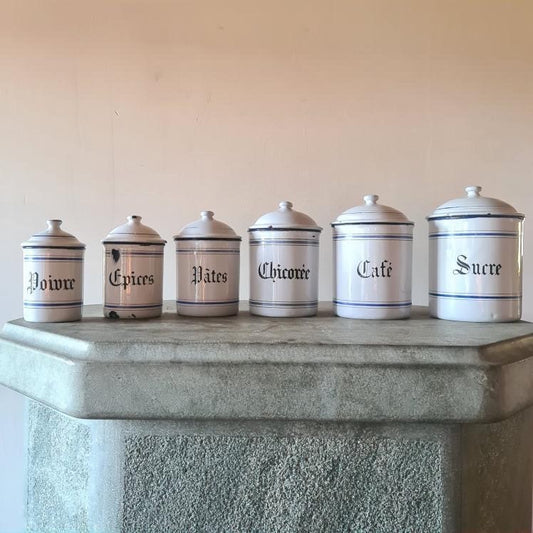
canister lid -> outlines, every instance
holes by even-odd
[[[346,224],[391,224],[414,225],[403,213],[391,207],[376,203],[380,196],[372,194],[363,196],[364,204],[356,206],[343,212],[332,224],[334,226]]]
[[[228,225],[220,221],[214,219],[214,212],[210,211],[200,211],[201,218],[183,227],[178,234],[174,236],[174,240],[223,240],[240,241],[241,237],[237,236],[233,229]]]
[[[467,194],[466,197],[455,199],[447,202],[438,207],[432,214],[427,217],[428,220],[446,218],[490,217],[488,216],[518,218],[523,219],[524,215],[518,212],[510,205],[500,200],[481,196],[480,193],[482,188],[479,186],[469,186],[465,188]]]
[[[249,231],[258,230],[303,230],[319,232],[322,230],[311,217],[301,212],[296,211],[292,209],[293,205],[290,201],[282,201],[279,205],[279,209],[261,216],[249,229]]]
[[[127,217],[128,222],[113,229],[101,243],[130,244],[165,244],[166,242],[155,230],[141,223],[142,216],[132,215]]]
[[[60,248],[83,249],[85,248],[85,244],[81,243],[75,236],[60,229],[62,222],[62,220],[55,219],[47,220],[48,225],[47,229],[39,233],[34,234],[29,240],[22,243],[22,248]]]

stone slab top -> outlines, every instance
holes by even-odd
[[[28,323],[21,319],[6,323],[0,336],[0,383],[68,414],[82,418],[122,418],[173,419],[194,418],[283,419],[340,421],[428,421],[470,422],[499,420],[533,404],[533,324],[525,322],[487,324],[444,321],[429,317],[427,308],[414,307],[410,320],[354,320],[335,317],[330,304],[321,304],[316,318],[269,318],[249,315],[244,303],[238,316],[219,318],[189,318],[176,315],[174,303],[166,302],[162,318],[143,320],[115,320],[104,318],[101,306],[85,306],[82,321],[66,323]]]

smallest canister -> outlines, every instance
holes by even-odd
[[[478,322],[506,322],[519,320],[521,316],[522,292],[523,214],[517,212],[515,208],[503,201],[481,195],[481,186],[467,186],[465,196],[444,203],[428,216],[429,242],[429,309],[432,316],[448,320]]]
[[[23,243],[23,312],[24,320],[32,322],[64,322],[80,320],[82,315],[83,295],[83,265],[85,246],[77,238],[61,229],[62,220],[47,220],[48,227],[45,231],[35,234],[27,241]]]
[[[365,195],[363,204],[352,208],[344,212],[332,223],[333,231],[334,265],[334,311],[340,317],[360,319],[398,319],[410,317],[411,308],[412,256],[413,228],[414,224],[402,213],[394,208],[378,204],[378,195]]]
[[[279,204],[279,209],[261,216],[249,229],[250,247],[250,313],[257,315],[276,317],[295,317],[312,316],[317,313],[318,298],[319,240],[321,229],[311,217],[301,212],[294,211],[292,202],[284,201]]]
[[[201,218],[183,227],[174,238],[176,246],[176,267],[177,311],[179,315],[194,316],[224,316],[238,314],[239,296],[240,238],[229,225],[214,219],[213,211],[201,211]]]
[[[166,242],[155,230],[141,223],[141,216],[132,215],[126,218],[128,222],[112,230],[102,242],[104,246],[104,315],[109,318],[148,318],[161,316],[162,310],[162,301],[164,246]]]

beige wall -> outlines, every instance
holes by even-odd
[[[162,1],[0,0],[0,244],[3,249],[1,322],[21,315],[21,241],[44,227],[45,218],[63,218],[65,227],[86,243],[86,302],[101,303],[101,249],[99,241],[128,214],[139,214],[168,240],[206,207],[246,237],[246,228],[259,216],[286,198],[324,225],[321,252],[321,299],[331,298],[331,222],[341,211],[359,203],[364,193],[379,193],[383,202],[404,211],[415,223],[414,303],[426,304],[427,278],[426,215],[444,201],[461,195],[464,185],[481,184],[487,195],[504,199],[526,214],[533,213],[533,1],[491,0],[403,0],[275,1],[232,0]],[[533,235],[526,220],[524,318],[533,320]],[[165,298],[174,298],[173,242],[167,246]],[[0,513],[0,523],[18,524],[21,497],[9,490],[14,503]],[[242,297],[248,297],[246,239],[243,246]],[[5,391],[4,421],[19,409]],[[4,440],[4,448],[14,450],[13,442]]]

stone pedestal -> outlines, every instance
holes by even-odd
[[[100,317],[101,307],[85,307],[83,322],[64,324],[30,324],[20,320],[7,323],[0,338],[0,382],[28,396],[28,531],[144,532],[148,531],[293,532],[351,531],[358,532],[466,532],[523,533],[531,531],[533,424],[533,325],[524,322],[509,324],[467,324],[430,319],[425,308],[417,308],[410,320],[375,322],[335,318],[326,305],[315,318],[279,319],[252,317],[246,311],[235,317],[189,320],[167,311],[162,318],[145,321],[111,321]]]

